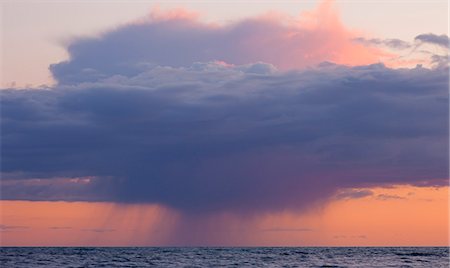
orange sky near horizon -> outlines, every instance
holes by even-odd
[[[226,214],[187,219],[176,212],[156,205],[123,205],[111,203],[63,202],[1,201],[0,246],[163,246],[167,245],[190,246],[208,245],[213,246],[406,246],[449,246],[449,187],[428,187],[396,186],[389,188],[374,188],[357,190],[373,191],[371,195],[359,198],[336,198],[324,205],[303,213],[281,212],[246,217]]]

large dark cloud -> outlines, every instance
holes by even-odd
[[[352,64],[352,59],[378,58],[370,53],[375,51],[353,41],[354,37],[343,26],[327,1],[314,12],[309,27],[265,17],[245,20],[228,25],[209,25],[187,17],[160,18],[120,27],[95,38],[77,39],[68,45],[69,60],[50,66],[58,85],[39,89],[6,89],[1,91],[1,137],[2,199],[108,201],[130,203],[158,203],[187,212],[231,211],[236,212],[300,209],[326,199],[340,189],[385,184],[447,184],[448,173],[448,64],[442,64],[443,58],[432,59],[440,64],[435,68],[391,69],[379,64],[355,67],[326,63],[307,69],[303,68],[326,58]],[[393,47],[407,47],[407,43],[392,39],[386,41],[368,40]],[[422,42],[441,42],[425,36],[415,38]]]
[[[1,163],[4,183],[2,190],[2,199],[61,200],[97,200],[121,202],[158,203],[185,211],[253,211],[303,208],[316,201],[323,200],[340,188],[387,184],[446,184],[448,175],[448,68],[389,69],[380,64],[366,66],[350,67],[325,63],[316,68],[300,71],[280,72],[267,63],[227,66],[220,63],[196,63],[186,67],[150,67],[135,75],[125,73],[71,85],[62,84],[46,89],[1,90],[1,97]]]

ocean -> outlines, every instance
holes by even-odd
[[[0,268],[25,268],[44,267],[49,268],[74,267],[429,267],[433,268],[444,267],[449,267],[449,247],[443,247],[251,247],[247,248],[193,247],[139,247],[135,248],[95,247],[0,247]]]

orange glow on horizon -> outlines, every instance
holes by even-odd
[[[345,198],[337,199],[319,208],[315,208],[303,213],[283,212],[259,215],[254,217],[239,217],[235,215],[219,215],[187,219],[175,212],[156,205],[122,205],[110,203],[65,202],[1,201],[1,220],[0,241],[2,246],[132,246],[189,245],[255,246],[449,246],[448,187],[427,187],[397,186],[390,188],[379,188],[363,189],[373,194],[360,198]]]
[[[0,201],[1,216],[0,244],[4,246],[76,246],[90,245],[94,246],[109,245],[144,245],[148,243],[148,237],[153,236],[156,243],[161,242],[160,237],[165,236],[159,226],[158,220],[164,219],[164,225],[169,226],[176,219],[172,216],[168,216],[166,210],[156,205],[123,205],[111,203],[69,202],[51,202],[13,201]]]

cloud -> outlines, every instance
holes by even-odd
[[[411,43],[398,39],[394,38],[389,39],[371,38],[369,39],[361,37],[360,37],[353,39],[354,41],[365,45],[384,46],[394,49],[399,50],[409,49],[413,47]]]
[[[402,67],[409,67],[417,65],[421,66],[423,65],[433,67],[444,68],[449,65],[448,56],[448,37],[445,35],[437,35],[429,33],[431,34],[422,34],[415,37],[414,42],[409,42],[394,38],[389,39],[371,38],[358,37],[353,39],[354,42],[367,46],[378,47],[394,52],[391,56],[384,59],[385,62],[388,66],[397,68]],[[430,45],[437,45],[440,49],[436,50],[436,46],[425,46]]]
[[[439,46],[443,48],[448,49],[449,47],[449,39],[447,35],[438,35],[431,33],[427,33],[429,34],[421,34],[415,37],[415,41],[423,43],[431,44]]]
[[[39,89],[7,89],[1,91],[1,134],[2,199],[109,201],[127,203],[157,203],[188,213],[277,211],[281,209],[301,210],[334,195],[339,189],[391,184],[423,184],[429,182],[447,184],[448,174],[448,68],[389,69],[380,64],[351,67],[328,63],[304,70],[280,71],[270,64],[262,63],[235,65],[218,62],[198,62],[186,67],[154,67],[135,76],[113,75],[97,81]]]
[[[67,178],[60,178],[56,177],[46,178],[32,178],[28,176],[26,180],[19,179],[15,179],[14,173],[5,177],[4,175],[0,183],[0,187],[2,190],[2,199],[8,199],[12,193],[13,199],[24,200],[28,200],[32,201],[36,200],[59,201],[59,200],[72,201],[82,200],[89,201],[101,201],[102,197],[100,192],[91,195],[87,195],[86,190],[87,187],[91,187],[93,178],[88,177],[80,178],[73,177]]]
[[[230,64],[243,65],[258,62],[267,62],[283,70],[313,66],[324,61],[330,61],[341,64],[359,65],[377,62],[386,55],[381,50],[353,42],[355,34],[344,26],[332,1],[323,1],[315,10],[303,13],[298,17],[270,13],[263,16],[244,19],[232,23],[221,25],[202,22],[194,15],[187,11],[179,10],[165,13],[160,11],[154,12],[148,17],[105,33],[98,37],[77,39],[68,45],[69,60],[51,65],[50,70],[57,81],[61,84],[71,84],[88,81],[93,82],[115,75],[131,77],[156,66],[187,67],[196,62],[222,61]]]
[[[188,214],[220,212],[245,213],[288,209],[301,210],[328,199],[345,189],[387,184],[446,185],[448,176],[448,64],[438,64],[436,68],[392,69],[380,64],[368,64],[385,55],[381,50],[354,42],[355,34],[343,26],[331,1],[324,1],[317,9],[294,18],[272,14],[221,25],[202,23],[195,14],[181,10],[165,13],[155,11],[148,18],[116,28],[97,37],[76,39],[68,45],[69,60],[51,65],[50,69],[58,84],[49,88],[1,89],[1,198],[15,200],[109,201],[124,203],[156,203]],[[347,192],[343,198],[356,198],[372,194],[368,192]],[[389,46],[405,46],[398,39],[381,42]],[[424,35],[415,39],[423,42],[441,42]]]
[[[21,231],[29,229],[31,227],[26,226],[10,225],[0,224],[0,232],[4,232],[17,231]]]
[[[359,239],[367,239],[367,236],[365,235],[353,235],[349,236],[345,235],[336,235],[332,237],[335,239],[356,239],[354,238]]]
[[[314,231],[313,229],[309,228],[272,228],[268,229],[263,229],[260,231],[265,232],[310,232]]]
[[[404,197],[396,195],[384,194],[379,194],[378,196],[377,194],[377,199],[382,200],[392,200],[407,199]]]
[[[91,232],[100,233],[105,233],[117,231],[115,229],[103,228],[95,228],[93,229],[81,229],[81,231]]]
[[[449,59],[448,55],[432,55],[431,58],[431,62],[434,64],[439,68],[444,68],[449,66]]]
[[[368,196],[372,196],[374,194],[373,191],[367,190],[359,190],[353,189],[349,190],[343,191],[335,196],[338,199],[354,199],[363,198]]]
[[[68,230],[73,229],[72,227],[60,226],[52,226],[54,227],[50,227],[47,229],[56,230]]]

